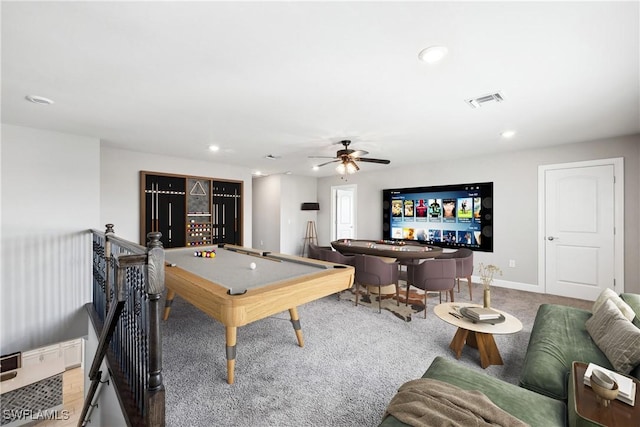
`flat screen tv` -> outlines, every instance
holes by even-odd
[[[493,252],[493,182],[391,189],[383,189],[383,239],[401,242],[412,241],[448,248],[466,247],[475,251]]]

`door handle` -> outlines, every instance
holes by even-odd
[[[557,237],[551,236],[549,236],[546,238],[550,241],[552,241],[560,238]]]

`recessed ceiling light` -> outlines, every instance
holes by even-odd
[[[501,134],[502,137],[508,139],[514,137],[516,133],[516,131],[512,130],[505,130],[507,131],[503,131]]]
[[[448,52],[447,48],[443,46],[432,46],[422,50],[418,55],[419,59],[424,62],[431,64],[435,63],[443,59]]]
[[[256,171],[252,174],[255,176],[260,176],[263,174],[259,171]]]
[[[28,95],[24,98],[30,102],[37,104],[44,105],[49,105],[54,104],[54,101],[48,98],[43,97],[34,95]]]
[[[315,165],[314,165],[312,169],[315,171],[318,171],[320,169],[319,166]]]
[[[285,175],[292,175],[292,171],[287,171],[286,170]]]
[[[209,145],[208,149],[213,152],[215,152],[219,151],[220,147],[215,145]]]

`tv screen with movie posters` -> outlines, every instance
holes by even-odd
[[[493,252],[493,182],[390,189],[383,190],[383,240],[414,241],[449,248],[465,247],[477,251]]]

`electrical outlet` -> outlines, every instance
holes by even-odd
[[[509,267],[511,268],[515,268],[516,266],[516,261],[512,259],[510,260],[509,261]]]

